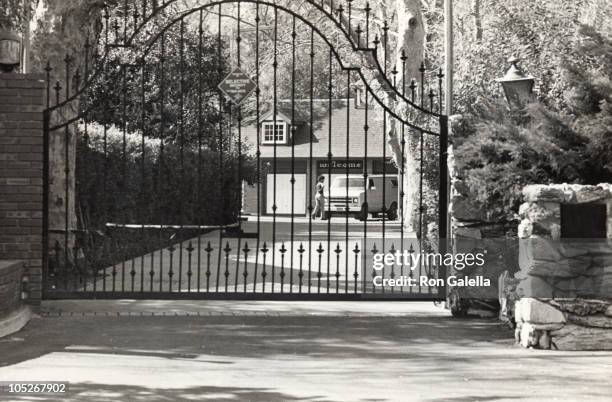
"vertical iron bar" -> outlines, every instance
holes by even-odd
[[[387,113],[385,109],[383,113],[383,141],[382,145],[383,149],[383,164],[382,168],[383,172],[382,195],[383,202],[382,209],[382,245],[381,249],[384,253],[386,240],[386,219],[387,215],[386,184],[386,178],[387,156],[386,152],[387,146],[386,147],[387,133]],[[383,65],[384,75],[387,76],[388,52],[388,33],[389,27],[385,19],[383,27]],[[385,269],[383,266],[382,273],[383,279],[385,276]],[[383,286],[381,290],[385,293],[385,287]]]
[[[229,245],[229,241],[226,241],[226,246],[223,251],[225,252],[225,270],[224,274],[225,280],[225,293],[229,292],[228,291],[229,275],[230,277],[229,266],[229,255],[232,249]]]
[[[224,194],[223,190],[224,186],[223,173],[223,114],[223,95],[221,90],[218,90],[219,102],[219,128],[217,149],[219,165],[219,185],[218,189],[219,193],[219,199],[221,202],[221,206],[225,204]],[[217,27],[218,31],[217,36],[218,56],[217,54],[218,72],[218,77],[219,83],[222,79],[223,66],[222,61],[222,36],[221,32],[222,26],[222,5],[221,2],[218,6],[218,16]],[[219,281],[222,259],[222,251],[223,229],[219,229],[219,234],[217,270],[216,281],[216,291],[219,292]],[[225,223],[225,217],[222,216],[222,223]]]
[[[187,292],[191,292],[192,277],[193,273],[192,268],[192,254],[194,250],[195,250],[193,246],[192,241],[189,241],[187,248],[188,256],[187,275],[188,287]]]
[[[240,255],[241,248],[242,226],[242,159],[242,109],[241,105],[237,106],[238,139],[237,143],[238,153],[237,191],[238,201],[238,242],[236,250],[236,287],[235,291],[237,292],[237,287],[239,275]],[[241,12],[240,2],[237,3],[237,35],[236,39],[237,51],[237,63],[238,67],[241,67]]]
[[[284,285],[285,269],[284,265],[285,261],[285,254],[287,250],[283,241],[281,248],[279,250],[281,254],[281,260],[280,281],[280,293],[284,293]]]
[[[425,229],[423,222],[424,208],[423,198],[424,180],[424,138],[424,132],[420,129],[420,140],[419,144],[420,150],[419,175],[419,252],[422,252],[424,247]],[[425,67],[424,62],[422,62],[419,69],[420,75],[420,104],[421,108],[424,108],[425,96]],[[422,273],[423,264],[421,259],[419,259],[419,275],[423,274]],[[421,287],[419,284],[419,292],[421,291]]]
[[[296,126],[295,109],[295,92],[296,72],[295,68],[296,64],[296,39],[297,35],[296,30],[296,19],[293,15],[292,22],[292,77],[291,100],[292,105],[291,128],[291,209],[290,240],[290,293],[293,293],[294,249],[294,226],[295,204],[295,140],[297,125]]]
[[[65,176],[64,213],[65,224],[64,231],[64,255],[65,277],[65,290],[68,290],[69,246],[69,232],[70,228],[69,221],[69,208],[70,204],[69,200],[70,180],[70,136],[71,138],[70,129],[70,125],[66,125],[64,136],[65,156],[64,154],[65,162],[65,171],[64,169]],[[70,57],[67,55],[65,59],[66,68],[65,91],[66,101],[70,96]]]
[[[159,289],[161,293],[163,290],[163,282],[164,278],[163,273],[163,263],[165,243],[163,235],[164,233],[163,227],[164,221],[164,210],[166,198],[166,190],[164,187],[164,145],[165,123],[165,56],[166,48],[165,44],[166,38],[165,33],[162,33],[160,47],[161,47],[160,66],[160,150],[158,171],[159,201],[160,226],[159,239],[160,250],[159,261]]]
[[[300,243],[300,246],[298,250],[299,256],[299,271],[298,275],[299,281],[299,288],[298,292],[301,294],[302,293],[303,279],[304,274],[303,271],[303,254],[305,250],[302,243]]]
[[[263,258],[262,277],[262,293],[265,294],[266,278],[267,274],[266,269],[266,261],[267,253],[269,250],[265,241],[264,240],[263,246],[261,250],[263,254]]]
[[[317,291],[318,295],[321,291],[321,287],[320,289],[321,283],[322,271],[321,267],[322,261],[322,253],[325,251],[322,246],[322,243],[320,243],[318,249],[316,250],[318,254],[318,262],[317,283]]]
[[[232,138],[233,134],[232,127],[233,121],[232,106],[233,106],[232,102],[228,100],[226,104],[227,108],[227,134],[226,138],[227,150],[227,155],[230,159],[228,165],[226,169],[228,171],[223,171],[223,174],[227,173],[230,178],[233,177],[233,164],[231,160],[232,151]],[[232,199],[232,188],[226,188],[224,187],[222,191],[224,191],[224,201],[223,205],[225,205],[229,202],[232,202],[231,197]],[[239,261],[240,250],[238,248],[237,253],[238,257],[237,260]],[[238,263],[236,266],[236,272],[238,272]],[[228,200],[227,196],[228,191],[230,197]],[[227,234],[227,227],[225,227],[225,231]],[[234,278],[236,279],[236,287],[238,278]],[[225,219],[229,218],[229,216],[226,216]],[[228,279],[226,277],[226,282]]]
[[[179,156],[180,160],[179,199],[179,205],[180,209],[179,214],[180,223],[179,236],[179,253],[178,288],[178,292],[181,292],[182,284],[183,260],[183,239],[184,233],[183,229],[185,218],[184,204],[185,194],[184,196],[185,184],[185,177],[184,154],[185,141],[184,134],[185,127],[184,114],[184,101],[185,83],[184,78],[185,72],[184,37],[185,25],[184,18],[180,19],[180,35],[179,39],[180,43],[179,54],[179,115]]]
[[[107,189],[108,177],[108,126],[107,121],[109,118],[109,109],[108,100],[104,99],[103,102],[103,148],[104,161],[103,165],[102,202],[102,209],[104,218],[108,218],[107,214],[108,212],[108,193]],[[110,22],[110,17],[108,7],[105,7],[104,14],[105,25],[104,34],[104,53],[107,54],[108,50]],[[102,63],[104,82],[109,82],[108,75],[108,63]],[[104,269],[102,277],[102,289],[104,293],[106,290],[106,271]],[[114,258],[112,261],[114,266]]]
[[[330,189],[331,183],[332,155],[332,131],[333,97],[332,93],[333,89],[333,52],[330,45],[329,52],[329,67],[328,98],[328,152],[327,156],[328,162],[328,178],[324,188],[327,188],[328,200],[331,200],[331,194]],[[322,217],[324,219],[328,217],[327,224],[327,265],[326,290],[329,294],[330,278],[331,252],[331,212],[326,210]],[[323,203],[325,206],[325,191],[323,197]],[[327,206],[329,210],[330,205]]]
[[[131,269],[129,273],[130,274],[131,284],[131,291],[134,292],[135,286],[135,277],[136,273],[135,268],[135,263],[136,259],[135,258],[131,258]]]
[[[251,251],[248,246],[248,242],[245,241],[245,245],[243,250],[244,252],[244,262],[243,283],[243,293],[245,293],[246,295],[247,289],[248,269],[248,253]]]
[[[346,116],[346,205],[345,228],[345,292],[348,292],[348,268],[349,254],[348,252],[349,248],[348,244],[349,234],[349,225],[350,205],[353,201],[349,199],[349,170],[350,148],[350,134],[349,136],[350,128],[351,102],[351,93],[350,89],[351,81],[351,71],[347,69],[346,109],[347,107]]]
[[[414,79],[411,79],[411,82],[409,87],[411,91],[411,100],[414,104],[415,101],[416,95],[416,87],[417,89],[416,83]],[[411,266],[410,274],[410,278],[414,278],[414,270],[416,267]],[[409,251],[412,255],[413,251],[413,243],[411,240]],[[409,292],[412,293],[413,291],[413,287],[410,287]],[[418,243],[420,236],[420,235],[419,233],[417,240]],[[419,232],[420,234],[420,229],[419,228]]]
[[[354,266],[354,271],[353,275],[354,279],[354,293],[357,294],[358,292],[358,281],[359,275],[358,268],[359,254],[360,250],[357,242],[356,241],[355,246],[355,247],[353,251],[355,255]],[[348,288],[347,291],[348,293]]]
[[[259,261],[260,243],[260,235],[262,207],[261,198],[261,183],[262,179],[261,174],[261,154],[260,150],[261,136],[259,120],[260,122],[260,93],[261,95],[260,84],[259,47],[259,27],[260,23],[259,8],[259,1],[257,1],[256,6],[255,23],[256,27],[255,30],[256,34],[255,41],[255,52],[256,90],[256,129],[257,133],[256,150],[256,161],[257,179],[256,183],[257,189],[257,225],[256,223],[257,238],[255,250],[255,266],[253,292],[256,292],[257,273]]]
[[[439,94],[438,98],[439,102],[439,108],[438,112],[441,116],[443,113],[443,97],[444,99],[443,92],[443,79],[445,75],[444,74],[442,68],[440,68],[438,74],[437,73],[438,80]]]
[[[448,170],[447,162],[448,152],[448,116],[440,115],[440,140],[439,163],[439,209],[438,224],[440,253],[445,253],[448,248],[447,242],[448,234]],[[438,276],[443,279],[443,285],[438,288],[438,296],[446,299],[446,267],[443,262],[440,265]]]
[[[149,274],[149,280],[150,282],[149,287],[149,291],[152,292],[154,291],[154,287],[155,267],[155,250],[154,250],[148,255],[150,255]]]
[[[121,192],[126,195],[127,191],[127,124],[127,76],[126,67],[122,65],[121,69],[122,75],[122,94],[121,107],[122,111],[121,118],[122,140],[122,169]],[[122,242],[120,246],[122,250],[121,257],[121,292],[125,291],[125,266],[127,254],[125,252],[125,246]],[[126,202],[122,207],[123,214],[122,221],[123,232],[125,236],[125,230],[128,217],[128,206]]]
[[[406,128],[404,123],[401,121],[401,155],[400,178],[400,183],[399,205],[401,215],[400,218],[400,252],[403,253],[405,245],[404,241],[405,234],[404,230],[405,212],[405,167],[406,163],[405,158],[405,151],[406,145],[405,132]],[[402,92],[402,96],[405,97],[406,91],[406,65],[407,57],[404,50],[402,49],[401,57],[402,65],[401,78]],[[404,272],[404,264],[403,264],[400,271],[400,275],[403,276]],[[403,292],[403,285],[399,291]]]
[[[197,205],[196,209],[198,226],[203,223],[201,204],[202,206],[201,187],[202,172],[203,120],[203,110],[202,106],[203,98],[203,70],[202,66],[203,48],[203,10],[199,10],[198,43],[198,159],[197,163],[196,194]],[[198,227],[197,250],[197,292],[201,292],[201,250],[202,246],[201,242],[202,236],[200,227]]]
[[[309,221],[308,242],[308,293],[311,294],[312,261],[312,253],[313,249],[312,244],[312,232],[313,226],[312,222],[313,204],[313,171],[314,167],[313,162],[314,111],[314,59],[315,55],[314,50],[314,28],[311,27],[310,42],[310,82],[309,105],[309,114],[310,118],[309,127],[309,157],[308,162],[309,180],[308,201],[309,199],[308,217]]]
[[[364,131],[364,152],[363,167],[364,189],[364,201],[360,213],[363,220],[363,243],[362,247],[364,251],[362,255],[363,259],[362,264],[362,268],[363,292],[366,293],[366,283],[367,275],[365,274],[367,247],[366,249],[367,239],[367,228],[368,212],[369,208],[368,203],[368,190],[369,186],[368,171],[368,135],[369,127],[368,123],[369,111],[369,91],[366,83],[364,87],[364,96],[365,110],[364,117],[365,121],[363,129]]]
[[[177,249],[173,246],[175,245],[171,243],[168,249],[169,253],[169,265],[168,278],[169,282],[168,291],[170,293],[172,293],[173,278],[174,274],[173,260],[174,252]]]
[[[372,249],[370,250],[373,256],[374,255],[378,253],[378,249],[377,248],[376,243],[374,243]],[[376,287],[373,282],[372,287],[372,293],[376,293]],[[371,277],[373,278],[376,276],[376,272],[373,268],[372,271]],[[384,279],[384,267],[381,273],[381,274]],[[364,268],[364,276],[365,274],[365,266]],[[382,292],[384,293],[384,286]],[[364,253],[365,255],[365,250]]]
[[[336,254],[336,272],[334,276],[335,276],[336,288],[336,294],[340,293],[339,292],[340,272],[340,265],[339,267],[340,261],[340,255],[342,252],[338,241],[336,249],[334,251]]]
[[[211,257],[211,252],[215,250],[211,247],[211,245],[210,241],[207,241],[207,246],[205,250],[207,254],[207,267],[205,275],[206,275],[206,292],[209,293],[210,291],[210,278],[211,274],[212,274],[210,269]]]
[[[391,266],[390,279],[394,279],[395,277],[395,263],[396,259],[394,257],[394,261],[392,265]],[[393,242],[389,251],[389,254],[396,256],[397,252],[397,251]],[[391,293],[394,293],[394,287],[392,286],[390,286]]]
[[[144,243],[145,239],[145,228],[143,215],[147,205],[146,194],[146,186],[145,181],[146,177],[145,168],[145,159],[146,155],[145,144],[146,122],[146,68],[145,57],[143,57],[141,61],[142,75],[141,79],[142,91],[141,105],[142,109],[141,114],[141,121],[142,125],[141,132],[141,152],[142,156],[141,161],[141,183],[140,206],[139,210],[140,220],[142,222],[141,231],[141,238]],[[140,274],[140,282],[141,280],[140,291],[144,292],[144,261],[147,250],[145,245],[143,248],[143,253],[141,257]]]
[[[366,2],[365,12],[366,14],[365,30],[366,34],[366,47],[368,48],[370,47],[369,38],[369,24],[371,8],[370,7],[369,2]]]
[[[272,208],[273,212],[272,243],[271,249],[272,251],[272,282],[271,289],[274,294],[274,285],[275,277],[274,273],[275,267],[275,256],[277,209],[277,137],[277,84],[278,54],[278,9],[274,6],[274,35],[273,40],[274,44],[273,53],[274,51],[273,60],[273,121],[272,125],[273,129],[273,198],[273,204]]]
[[[352,1],[354,0],[347,0],[348,6],[348,31],[349,35],[351,35],[352,25]]]

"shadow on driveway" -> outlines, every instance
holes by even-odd
[[[70,381],[70,390],[68,395],[43,397],[37,400],[88,401],[181,401],[185,400],[240,401],[436,401],[548,400],[563,389],[563,400],[609,401],[608,381],[612,373],[612,353],[584,352],[573,353],[519,349],[513,346],[512,331],[495,321],[479,320],[458,320],[448,317],[331,317],[295,316],[273,317],[251,316],[170,317],[150,316],[61,316],[35,319],[22,331],[11,338],[0,340],[0,378],[6,381]],[[32,400],[25,397],[11,400]]]

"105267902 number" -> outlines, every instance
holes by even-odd
[[[19,394],[62,394],[68,392],[68,383],[62,382],[0,382],[0,393]]]

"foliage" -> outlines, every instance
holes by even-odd
[[[532,104],[524,112],[509,112],[504,103],[497,98],[487,102],[481,98],[476,104],[471,106],[460,125],[455,128],[455,142],[458,167],[463,172],[467,185],[478,201],[495,217],[511,218],[519,206],[522,187],[532,183],[555,183],[564,182],[590,184],[612,181],[612,110],[611,106],[612,86],[612,43],[593,28],[585,27],[579,31],[580,39],[569,54],[580,53],[583,60],[589,60],[588,64],[566,58],[559,68],[559,74],[563,82],[573,82],[572,86],[564,90],[558,99]]]
[[[88,141],[81,139],[78,144],[77,175],[77,198],[84,227],[100,229],[108,222],[132,224],[213,225],[235,223],[241,203],[240,195],[239,162],[242,169],[240,177],[246,180],[255,180],[252,159],[243,154],[240,163],[237,155],[235,143],[219,152],[207,149],[187,147],[182,150],[174,143],[164,144],[158,140],[144,139],[138,134],[125,135],[115,127],[105,129],[98,125],[88,126]]]
[[[29,14],[30,16],[39,0],[2,0],[2,8],[0,8],[0,28],[5,29],[14,29],[23,32],[29,23],[27,19]]]
[[[198,30],[188,25],[183,33],[181,43],[180,24],[175,24],[168,29],[163,37],[159,37],[144,57],[144,67],[129,68],[114,59],[104,61],[104,69],[99,79],[91,85],[86,95],[81,98],[83,111],[91,107],[93,111],[88,118],[101,124],[114,125],[125,128],[129,133],[144,129],[147,137],[156,138],[163,137],[167,141],[196,145],[200,140],[206,143],[218,137],[218,126],[225,109],[220,112],[217,85],[229,71],[227,54],[224,49],[220,49],[215,36],[207,32],[202,33],[200,53],[200,39]]]

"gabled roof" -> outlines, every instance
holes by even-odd
[[[297,129],[295,135],[290,141],[288,145],[260,145],[261,158],[272,158],[276,147],[276,158],[287,158],[291,157],[293,147],[296,157],[310,157],[311,141],[313,158],[327,158],[330,150],[333,158],[347,158],[347,142],[349,146],[348,157],[357,159],[363,158],[367,149],[367,157],[383,157],[383,150],[386,146],[385,135],[383,131],[383,113],[380,107],[369,106],[367,112],[367,140],[365,131],[366,121],[366,108],[356,108],[354,100],[332,100],[331,105],[329,99],[317,99],[312,101],[312,112],[309,98],[293,101],[277,101],[277,113],[285,116],[290,123],[290,116],[295,115]],[[243,128],[243,138],[254,154],[257,147],[257,127],[254,120]],[[266,108],[259,121],[270,118],[270,109]],[[391,154],[387,148],[386,153],[389,158]]]
[[[309,107],[305,108],[302,100],[297,100],[294,102],[287,100],[282,100],[277,102],[276,108],[269,104],[264,107],[264,111],[260,117],[260,122],[273,119],[273,116],[276,112],[276,119],[280,118],[288,123],[295,124],[301,124],[306,123],[309,119],[310,112],[309,111]],[[293,118],[295,118],[295,122],[291,122]]]
[[[259,122],[261,123],[266,121],[270,121],[274,120],[274,116],[277,121],[280,120],[287,122],[285,123],[293,124],[292,119],[283,113],[277,110],[275,117],[274,115],[275,111],[270,111],[261,116]]]

